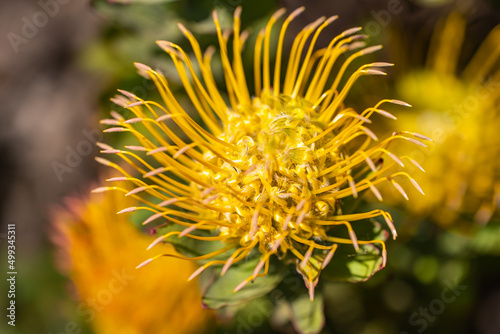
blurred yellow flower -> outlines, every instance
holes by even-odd
[[[390,214],[380,209],[367,212],[345,212],[344,200],[356,198],[360,192],[369,189],[381,200],[377,185],[387,181],[406,196],[397,179],[407,179],[420,190],[418,184],[405,172],[390,172],[395,165],[418,164],[404,155],[398,157],[388,150],[389,144],[398,145],[405,141],[424,146],[420,140],[429,140],[424,135],[402,131],[380,141],[368,127],[374,115],[395,119],[393,115],[380,108],[385,104],[409,105],[399,100],[385,99],[360,113],[344,106],[344,99],[356,81],[364,75],[386,75],[379,69],[393,64],[380,62],[363,65],[345,79],[348,66],[357,58],[379,50],[381,46],[366,47],[363,41],[367,36],[358,33],[361,28],[349,29],[332,39],[328,47],[314,52],[315,42],[322,30],[338,17],[321,18],[306,26],[295,38],[286,64],[282,64],[284,37],[289,23],[305,9],[300,8],[290,14],[283,22],[276,45],[276,61],[270,62],[272,28],[285,11],[277,11],[257,37],[254,49],[254,89],[252,95],[248,86],[241,53],[248,34],[240,28],[240,7],[234,13],[233,31],[222,31],[216,11],[214,15],[229,104],[216,86],[210,63],[215,50],[210,47],[203,55],[197,41],[184,26],[178,25],[190,42],[194,53],[192,59],[177,44],[158,40],[158,45],[171,57],[194,108],[199,114],[205,126],[197,124],[180,104],[162,74],[145,65],[135,63],[140,73],[152,79],[163,99],[163,103],[143,100],[126,91],[114,99],[116,103],[134,113],[135,118],[125,119],[113,111],[112,118],[101,122],[113,126],[104,132],[128,132],[137,138],[140,146],[126,146],[124,150],[115,149],[106,144],[99,144],[103,153],[117,155],[135,168],[142,177],[134,177],[114,163],[102,158],[96,158],[100,163],[113,167],[124,175],[107,181],[128,181],[128,187],[102,187],[95,191],[118,190],[143,202],[146,206],[125,208],[121,213],[145,210],[153,213],[143,224],[162,218],[181,227],[157,238],[149,247],[174,239],[187,238],[220,244],[219,248],[192,258],[171,254],[164,255],[204,261],[191,278],[213,265],[219,266],[222,277],[233,265],[251,256],[259,256],[260,260],[252,274],[236,286],[228,287],[236,292],[258,277],[267,275],[272,257],[294,264],[303,277],[312,300],[320,272],[327,266],[339,245],[347,244],[357,251],[361,245],[377,245],[385,267],[386,253],[384,240],[358,240],[355,230],[361,220],[383,217],[394,238],[397,234]],[[175,125],[190,139],[185,143],[171,127]],[[340,66],[333,76],[334,65]],[[159,256],[142,263],[147,264]]]
[[[137,263],[143,260],[146,255],[145,249],[150,242],[149,238],[138,231],[126,217],[117,215],[116,212],[125,205],[133,205],[136,201],[117,193],[110,192],[105,194],[92,194],[89,200],[68,199],[66,208],[58,210],[55,215],[53,239],[58,248],[59,262],[67,271],[73,282],[81,301],[77,311],[84,321],[91,323],[96,333],[106,334],[111,333],[136,334],[153,333],[178,334],[205,333],[210,326],[211,312],[202,308],[200,294],[196,281],[188,282],[187,279],[194,268],[193,263],[172,258],[163,263],[159,262],[145,270],[135,270]],[[174,251],[167,245],[161,245],[163,251]]]
[[[415,178],[423,188],[432,189],[427,195],[409,203],[406,207],[416,217],[432,216],[433,219],[444,226],[453,225],[471,228],[471,220],[484,225],[497,213],[500,202],[500,120],[500,109],[497,104],[500,94],[500,73],[498,64],[500,48],[500,27],[493,29],[470,61],[461,75],[457,75],[457,66],[465,30],[465,21],[457,14],[452,14],[436,30],[428,57],[428,64],[425,70],[408,74],[400,79],[398,89],[402,97],[413,102],[416,111],[399,116],[405,127],[411,131],[421,131],[430,134],[436,142],[427,152],[416,149],[409,155],[421,161],[426,173],[420,174]]]

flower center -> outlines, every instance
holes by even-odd
[[[332,182],[327,175],[318,176],[326,162],[330,165],[332,158],[339,157],[335,151],[321,158],[316,157],[317,146],[334,138],[333,132],[319,141],[308,145],[309,140],[323,132],[323,125],[315,120],[316,113],[308,101],[282,96],[278,99],[268,98],[254,99],[253,105],[243,112],[231,114],[225,131],[219,138],[236,146],[237,150],[227,152],[232,161],[243,167],[239,169],[225,162],[219,161],[219,165],[229,173],[225,175],[205,168],[204,174],[210,177],[210,181],[229,188],[219,190],[220,194],[212,203],[234,211],[225,215],[224,219],[233,227],[220,229],[220,233],[234,235],[242,245],[250,244],[256,235],[270,248],[277,239],[288,229],[306,238],[314,237],[320,240],[326,236],[324,227],[313,224],[312,219],[324,217],[338,209],[335,200],[318,200],[313,190],[329,186]]]

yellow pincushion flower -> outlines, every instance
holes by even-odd
[[[187,279],[195,267],[192,263],[172,258],[165,263],[152,266],[146,271],[135,270],[137,263],[143,260],[146,255],[145,249],[150,242],[150,238],[140,233],[125,216],[117,216],[116,212],[125,205],[132,205],[137,201],[124,197],[119,193],[110,192],[106,194],[93,194],[89,200],[75,199],[68,200],[68,208],[57,210],[54,221],[55,228],[52,238],[58,247],[59,262],[74,282],[80,301],[77,311],[83,321],[91,323],[96,333],[123,333],[132,334],[155,333],[177,333],[181,334],[204,333],[210,326],[211,313],[201,307],[199,290],[195,281],[188,282]],[[175,274],[165,272],[164,265],[175,268]],[[163,251],[173,252],[171,245],[161,245]]]
[[[419,189],[415,181],[405,172],[390,173],[395,164],[417,163],[405,156],[398,157],[388,150],[389,143],[409,142],[425,146],[418,139],[428,140],[426,136],[407,132],[396,132],[390,137],[380,141],[368,127],[374,114],[390,118],[395,116],[380,108],[385,104],[409,105],[399,100],[385,99],[360,113],[344,106],[344,99],[355,82],[364,75],[384,75],[380,68],[393,65],[380,62],[363,65],[341,84],[349,66],[355,59],[378,50],[381,46],[364,47],[366,35],[357,34],[361,28],[349,29],[332,39],[328,47],[314,52],[315,41],[323,29],[337,18],[321,18],[308,25],[295,37],[286,66],[282,65],[284,36],[289,24],[304,8],[292,12],[284,21],[279,32],[275,63],[270,62],[271,30],[285,10],[277,11],[258,35],[254,49],[254,92],[248,87],[241,55],[247,34],[240,29],[240,7],[234,13],[233,31],[222,31],[216,11],[214,16],[228,97],[228,103],[216,85],[211,68],[214,49],[210,47],[203,55],[197,41],[184,26],[178,25],[190,42],[194,53],[194,60],[176,44],[164,41],[156,42],[172,58],[186,92],[205,125],[200,125],[192,119],[173,94],[166,79],[160,72],[142,64],[135,63],[140,72],[153,80],[163,99],[163,103],[143,100],[125,91],[113,100],[136,115],[128,120],[113,112],[113,118],[101,122],[113,126],[104,132],[129,132],[137,138],[139,145],[120,150],[101,143],[102,153],[116,154],[136,169],[141,176],[135,177],[117,165],[100,157],[96,160],[120,171],[123,175],[109,181],[128,181],[128,188],[104,187],[96,191],[118,190],[143,202],[146,206],[125,208],[121,213],[144,209],[153,213],[143,224],[167,221],[168,226],[177,226],[155,240],[149,248],[163,242],[178,243],[178,239],[192,239],[219,246],[198,256],[188,257],[169,254],[164,255],[200,261],[203,265],[190,277],[195,277],[208,267],[218,266],[221,276],[244,259],[260,257],[251,275],[237,285],[228,287],[236,292],[255,279],[267,274],[274,258],[294,264],[303,277],[312,300],[320,272],[325,269],[340,245],[351,245],[353,251],[368,245],[376,248],[383,259],[380,268],[386,264],[386,251],[383,239],[357,239],[356,227],[360,222],[382,216],[395,239],[397,234],[391,216],[383,210],[364,212],[344,212],[343,202],[357,197],[360,192],[369,189],[381,199],[377,185],[388,181],[404,194],[398,179],[408,179]],[[172,128],[172,123],[180,128],[188,140],[183,139]],[[333,65],[341,68],[332,76]],[[158,256],[145,261],[142,265],[149,263]]]
[[[465,21],[457,14],[451,14],[436,31],[425,71],[411,73],[402,78],[399,90],[405,98],[415,102],[416,113],[401,115],[400,119],[407,130],[428,132],[436,140],[436,144],[428,151],[415,150],[410,154],[414,159],[418,157],[427,173],[417,175],[416,180],[424,187],[433,187],[427,196],[406,206],[414,217],[431,216],[433,220],[447,227],[452,225],[469,230],[473,227],[470,222],[485,224],[496,214],[500,201],[500,138],[498,131],[500,125],[500,115],[498,105],[500,94],[500,75],[498,64],[499,56],[500,26],[492,30],[461,75],[457,75],[457,64],[465,30]]]

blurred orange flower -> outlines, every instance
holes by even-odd
[[[134,269],[146,256],[146,249],[150,242],[149,238],[138,231],[131,223],[128,217],[116,214],[119,209],[134,204],[134,200],[115,192],[109,192],[105,194],[92,194],[89,199],[67,199],[67,208],[56,210],[54,222],[55,227],[52,237],[58,252],[58,263],[62,270],[68,273],[74,283],[82,302],[78,308],[78,312],[85,321],[91,322],[96,333],[120,333],[124,334],[155,333],[174,333],[178,334],[191,333],[204,333],[210,326],[211,313],[201,307],[201,298],[196,281],[186,281],[196,267],[192,262],[171,258],[140,270]],[[168,245],[159,245],[163,251],[176,252]]]

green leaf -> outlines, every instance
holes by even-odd
[[[171,244],[181,254],[190,257],[197,257],[211,253],[228,246],[228,244],[218,241],[207,241],[190,238],[185,236],[180,239],[176,234],[165,239],[165,243]],[[158,229],[157,235],[159,236],[174,231],[181,231],[185,228],[174,223],[170,223],[165,227]],[[209,261],[218,260],[227,260],[231,255],[234,250],[230,250],[212,258],[201,261],[197,261],[198,263],[203,264]],[[195,231],[189,234],[196,235],[211,236],[207,231]]]
[[[291,320],[296,332],[304,334],[315,334],[320,332],[323,327],[325,322],[323,308],[323,300],[322,296],[315,296],[314,300],[310,301],[308,294],[303,294],[291,302],[290,308],[291,310]]]
[[[348,246],[340,246],[333,258],[326,268],[322,271],[321,278],[336,281],[359,282],[365,281],[372,277],[375,273],[381,269],[383,260],[381,250],[377,247],[373,245],[360,245],[360,250],[357,252],[351,251]]]
[[[282,274],[277,272],[270,271],[265,277],[257,277],[253,283],[251,282],[237,292],[233,292],[234,288],[246,279],[251,276],[260,259],[259,257],[256,257],[241,264],[236,264],[231,267],[223,277],[217,275],[213,283],[207,289],[203,297],[203,303],[208,307],[212,309],[218,309],[225,306],[232,305],[236,305],[264,295],[268,293],[274,289],[282,279]]]
[[[322,272],[321,278],[334,281],[351,282],[360,282],[365,281],[372,277],[376,272],[382,269],[383,260],[382,251],[380,243],[372,243],[374,244],[359,245],[359,252],[355,251],[352,245],[339,245],[337,250],[331,261]],[[363,221],[359,221],[355,226],[355,230],[358,240],[375,240],[386,241],[390,235],[384,226],[385,223],[378,222],[380,219],[368,219]]]

